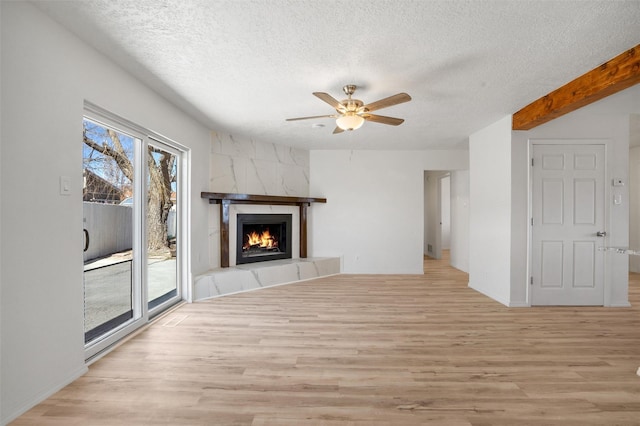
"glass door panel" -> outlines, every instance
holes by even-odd
[[[181,185],[179,175],[186,168],[184,152],[167,141],[160,141],[142,129],[87,103],[83,131],[83,173],[84,179],[83,202],[84,261],[85,357],[91,359],[181,299],[181,284],[180,213]]]
[[[147,175],[148,201],[146,218],[147,240],[147,302],[149,311],[167,302],[172,301],[179,296],[178,273],[178,195],[178,173],[179,153],[172,150],[159,142],[155,141],[148,144]]]
[[[134,170],[136,145],[142,143],[139,139],[108,127],[85,119],[83,135],[83,217],[84,249],[84,327],[86,344],[96,341],[140,315],[139,310],[135,310],[134,243]]]
[[[85,293],[85,343],[88,343],[121,325],[133,318],[132,289],[132,259],[122,261],[122,262],[97,266],[92,261],[85,265],[84,279]]]

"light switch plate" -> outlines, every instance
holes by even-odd
[[[66,176],[60,176],[60,181],[59,179],[60,185],[60,195],[71,195],[71,186],[70,177]]]

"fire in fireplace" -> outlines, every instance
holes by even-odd
[[[292,214],[237,214],[237,223],[236,264],[241,264],[282,259],[287,259],[292,257]]]

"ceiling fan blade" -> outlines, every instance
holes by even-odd
[[[311,119],[324,118],[336,118],[339,116],[335,115],[321,115],[317,116],[309,116],[305,117],[289,118],[285,120],[287,121],[294,121]]]
[[[344,132],[344,130],[339,127],[336,127],[333,132],[333,134],[336,134]]]
[[[400,93],[377,101],[363,106],[364,111],[373,111],[406,102],[410,101],[412,98],[408,94],[404,93]]]
[[[344,111],[345,109],[343,105],[337,100],[330,95],[326,93],[322,92],[313,92],[313,96],[314,95],[325,102],[330,105],[334,108],[339,111]]]
[[[379,123],[384,124],[396,126],[402,124],[404,121],[404,119],[397,118],[385,116],[376,115],[372,114],[363,114],[362,116],[365,120]]]

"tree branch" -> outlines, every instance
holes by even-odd
[[[112,148],[106,144],[101,145],[89,138],[84,133],[83,138],[84,143],[91,148],[113,159],[117,164],[127,178],[131,181],[134,179],[133,166],[123,149],[118,137],[117,134],[112,135],[110,130],[109,135],[114,143],[114,146],[119,147],[119,149]]]

